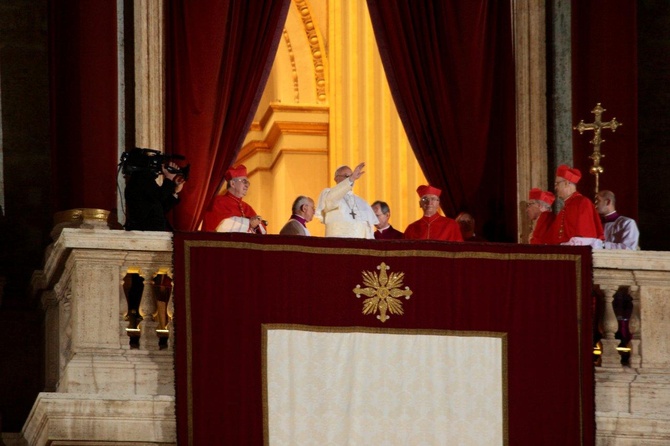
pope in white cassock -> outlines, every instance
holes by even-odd
[[[374,211],[366,201],[354,194],[352,190],[355,182],[363,173],[364,163],[360,163],[353,171],[347,166],[340,167],[336,170],[334,179],[337,184],[331,188],[326,188],[321,192],[315,214],[316,218],[326,225],[325,237],[333,237],[364,238],[374,239],[375,225],[379,223]]]

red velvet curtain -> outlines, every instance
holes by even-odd
[[[167,69],[166,152],[185,155],[191,164],[191,176],[181,195],[183,201],[174,209],[173,226],[180,230],[196,230],[206,208],[220,188],[225,172],[234,161],[249,127],[272,65],[290,1],[286,0],[172,0],[167,5]]]
[[[52,191],[55,211],[80,208],[116,209],[118,145],[117,51],[117,11],[115,2],[68,1],[54,0],[49,2],[50,64],[50,99],[52,163]]]
[[[428,0],[368,0],[372,23],[394,99],[415,154],[429,182],[443,190],[442,207],[449,216],[466,209],[473,214],[485,237],[492,241],[516,241],[516,158],[515,135],[515,86],[510,2],[486,0],[446,0],[437,2]]]
[[[506,426],[510,445],[594,445],[595,439],[594,373],[592,347],[591,251],[589,247],[545,246],[509,244],[358,240],[315,237],[289,237],[226,233],[175,232],[175,306],[177,425],[179,445],[212,445],[263,444],[268,419],[264,420],[262,324],[297,324],[318,327],[346,327],[368,329],[424,329],[506,333],[507,345],[506,382]],[[363,314],[362,300],[353,291],[357,284],[364,288],[363,271],[377,275],[382,261],[390,268],[389,273],[404,273],[402,286],[412,289],[412,298],[403,302],[403,312],[382,323],[373,314]],[[543,289],[537,284],[552,284]]]
[[[587,124],[595,121],[591,110],[600,102],[606,110],[602,117],[602,121],[609,121],[614,117],[623,124],[614,134],[611,130],[602,130],[601,136],[606,142],[601,145],[601,151],[606,157],[600,161],[605,171],[599,178],[600,190],[611,189],[617,197],[617,210],[628,217],[638,218],[638,106],[637,2],[625,0],[611,0],[604,9],[603,2],[594,0],[572,0],[572,113],[574,125],[583,119]],[[589,158],[593,151],[593,130],[580,135],[575,130],[573,136],[573,150],[574,164],[583,174],[579,189],[586,196],[593,197],[595,190],[595,176],[588,173],[593,161]]]

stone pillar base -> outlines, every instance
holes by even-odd
[[[28,417],[21,434],[24,446],[77,444],[94,445],[100,444],[129,445],[159,444],[165,446],[176,444],[175,398],[167,396],[130,396],[117,397],[80,394],[40,393]]]

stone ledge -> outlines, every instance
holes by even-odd
[[[57,389],[61,393],[83,394],[87,395],[91,394],[121,397],[128,395],[132,397],[140,395],[155,396],[173,396],[175,392],[174,367],[172,352],[164,351],[149,355],[135,355],[131,353],[124,356],[75,354],[62,371]]]
[[[653,446],[667,445],[670,437],[670,417],[657,416],[653,417],[649,416],[637,416],[620,412],[596,412],[597,433],[596,446],[639,446],[644,445]]]
[[[47,248],[44,264],[44,268],[40,271],[35,271],[31,283],[34,294],[40,291],[52,287],[62,271],[71,250],[86,250],[104,252],[117,252],[119,261],[132,257],[135,253],[148,253],[152,256],[162,253],[171,258],[173,250],[172,232],[148,231],[129,231],[104,229],[64,228],[54,243]]]
[[[117,397],[82,394],[40,393],[37,398],[24,426],[21,437],[28,445],[61,444],[98,444],[97,442],[108,444],[110,440],[119,445],[157,444],[176,445],[175,398],[167,396],[125,396]]]
[[[593,267],[596,269],[614,269],[646,271],[662,271],[666,272],[670,271],[670,253],[661,251],[643,251],[621,250],[593,250]]]

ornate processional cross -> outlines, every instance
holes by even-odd
[[[611,129],[613,133],[618,127],[624,125],[614,118],[608,122],[602,122],[601,118],[602,113],[607,110],[603,108],[599,102],[596,106],[591,112],[595,115],[595,119],[593,123],[585,123],[581,120],[578,125],[573,127],[573,129],[578,130],[581,135],[585,131],[590,130],[594,130],[594,136],[590,143],[594,145],[594,150],[590,157],[593,161],[593,164],[590,169],[590,173],[595,175],[595,193],[599,193],[599,175],[603,173],[604,169],[600,164],[600,159],[606,156],[600,152],[600,145],[606,141],[601,138],[601,129]]]

